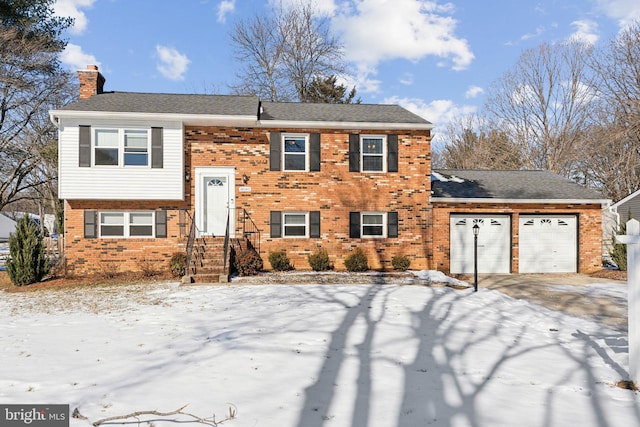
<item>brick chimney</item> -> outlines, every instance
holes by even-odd
[[[103,87],[105,82],[105,78],[98,70],[98,66],[94,65],[88,65],[86,69],[77,71],[80,84],[80,92],[79,99],[86,99],[94,95],[103,93]]]

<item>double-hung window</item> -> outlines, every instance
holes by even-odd
[[[292,213],[285,212],[283,215],[283,237],[308,237],[308,213]]]
[[[366,238],[369,237],[386,237],[386,213],[361,213],[361,236]]]
[[[100,237],[154,237],[154,212],[100,212],[99,217],[99,223]]]
[[[283,149],[282,147],[284,171],[304,171],[308,170],[308,158],[309,150],[308,135],[296,134],[283,134]]]
[[[95,129],[94,156],[94,164],[103,166],[108,165],[113,165],[117,166],[119,163],[119,131],[116,129]]]
[[[94,164],[97,166],[149,166],[149,161],[150,143],[148,130],[144,129],[95,129],[94,136]]]
[[[363,172],[385,172],[385,166],[386,162],[385,155],[386,152],[385,147],[385,136],[362,135],[360,140],[361,144],[361,163]]]

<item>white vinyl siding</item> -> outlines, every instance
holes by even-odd
[[[184,174],[183,131],[182,124],[178,122],[159,122],[94,120],[80,120],[62,119],[59,128],[59,196],[63,199],[150,200],[184,200]],[[162,168],[154,168],[139,166],[124,167],[106,166],[95,166],[93,161],[91,167],[79,167],[79,125],[91,125],[93,134],[96,129],[112,129],[121,130],[128,129],[139,130],[146,129],[150,135],[151,127],[163,127],[163,155],[164,163]],[[147,166],[150,162],[150,155],[147,151]],[[132,142],[130,149],[134,150],[136,143]],[[123,151],[120,165],[125,160]]]

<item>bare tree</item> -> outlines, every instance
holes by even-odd
[[[310,1],[302,1],[291,7],[286,7],[281,4],[272,10],[271,15],[257,16],[250,20],[238,22],[229,34],[235,49],[236,60],[243,65],[237,76],[239,83],[231,88],[234,92],[242,94],[251,94],[275,101],[290,101],[296,99],[303,102],[308,101],[310,86],[315,79],[338,75],[344,72],[342,45],[330,33],[328,20],[318,14]]]
[[[640,188],[640,20],[623,31],[605,47],[595,54],[591,63],[597,77],[599,108],[598,125],[589,132],[590,155],[585,158],[585,169],[589,171],[589,177],[595,186],[599,187],[606,195],[614,200],[620,200]]]
[[[592,78],[587,62],[591,53],[591,47],[578,41],[574,41],[558,45],[544,44],[536,48],[523,52],[513,69],[506,73],[491,86],[485,107],[489,115],[519,148],[519,152],[522,156],[523,167],[528,168],[549,170],[569,177],[573,176],[574,170],[583,150],[584,130],[590,123],[593,113],[595,94],[592,83]]]
[[[438,161],[442,167],[454,169],[518,169],[522,167],[522,162],[518,146],[512,141],[507,133],[498,129],[495,125],[487,122],[485,118],[478,116],[468,116],[460,118],[449,125],[447,129],[446,144],[439,154]]]
[[[61,91],[68,87],[71,77],[68,73],[63,72],[58,65],[57,50],[51,51],[49,40],[33,37],[15,28],[0,27],[0,155],[2,159],[0,163],[0,209],[11,203],[30,196],[31,190],[47,182],[50,179],[38,172],[42,160],[41,155],[43,149],[51,140],[52,124],[43,122],[43,118],[48,117],[48,108],[59,101]]]

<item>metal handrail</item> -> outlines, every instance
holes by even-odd
[[[242,211],[241,224],[242,222],[242,237],[248,239],[254,249],[256,249],[259,254],[260,250],[260,231],[255,223],[252,219],[248,212],[243,208]]]
[[[229,242],[229,234],[230,214],[228,210],[227,216],[226,227],[224,243],[223,250],[223,272],[224,274],[228,274],[227,269],[227,261]]]
[[[190,226],[186,249],[186,260],[185,271],[186,275],[191,275],[191,260],[193,248],[195,241],[196,228],[195,225],[195,216],[192,216],[189,211],[185,211],[190,221]]]

